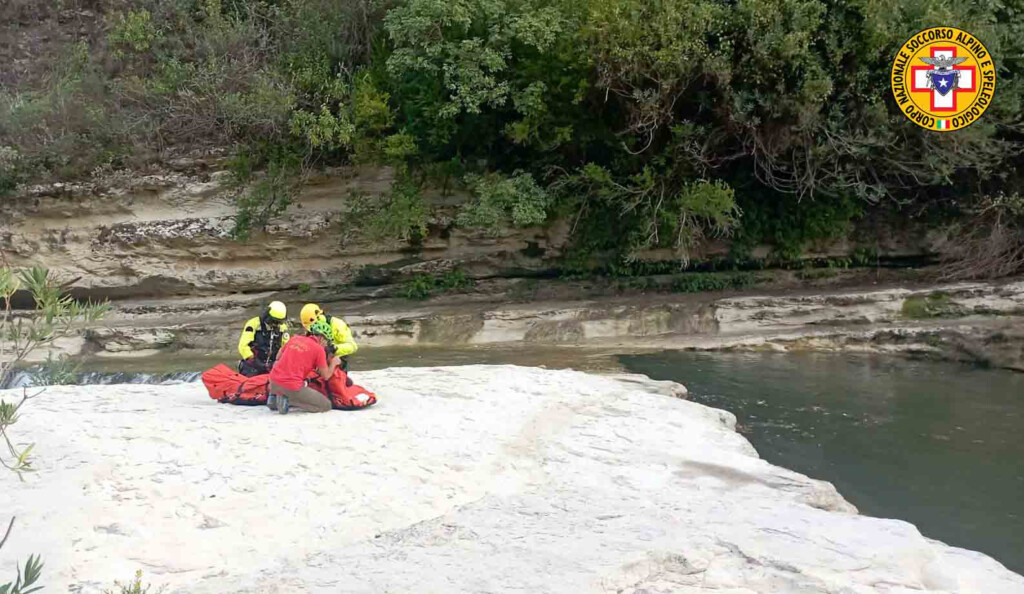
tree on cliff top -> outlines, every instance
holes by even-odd
[[[74,178],[213,146],[234,146],[251,175],[251,191],[239,197],[238,236],[286,209],[303,174],[318,165],[378,163],[399,168],[391,193],[357,210],[373,220],[354,222],[352,231],[376,229],[409,243],[419,241],[430,217],[425,186],[458,184],[474,196],[452,223],[495,229],[557,216],[573,217],[578,242],[627,255],[645,247],[675,247],[684,260],[699,237],[736,231],[745,245],[768,243],[791,255],[812,240],[842,232],[851,219],[870,209],[890,209],[902,222],[925,213],[945,223],[965,221],[984,206],[984,196],[1011,195],[1024,181],[1024,61],[1024,0],[935,1],[811,0],[131,0],[95,3],[89,12],[21,0],[0,11],[0,34],[10,36],[13,68],[0,74],[0,193],[40,179]],[[980,121],[952,135],[920,129],[901,114],[888,89],[892,58],[909,35],[937,23],[957,26],[981,38],[996,60],[999,83],[991,107]],[[45,27],[58,47],[32,52]],[[605,238],[580,237],[590,230],[616,230]],[[63,56],[52,63],[27,59],[42,54]],[[72,22],[84,33],[62,37]]]

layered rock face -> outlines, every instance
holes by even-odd
[[[588,345],[628,348],[851,350],[918,353],[1024,370],[1024,338],[1017,318],[1024,313],[1024,282],[967,284],[863,291],[797,292],[729,297],[717,292],[694,295],[651,294],[590,299],[580,285],[559,284],[559,290],[537,291],[535,278],[555,269],[568,243],[569,224],[557,222],[544,229],[519,229],[496,235],[454,227],[452,221],[465,196],[428,195],[432,210],[429,236],[418,244],[368,242],[348,220],[354,195],[387,193],[393,179],[391,170],[378,168],[335,170],[311,181],[287,212],[247,243],[232,240],[235,194],[221,158],[171,163],[177,171],[145,176],[125,174],[74,185],[53,184],[31,188],[0,206],[0,246],[13,266],[45,265],[73,283],[80,296],[115,298],[115,310],[104,322],[56,345],[64,353],[124,357],[199,351],[231,354],[242,322],[274,298],[296,306],[309,299],[346,318],[358,334],[360,343],[368,347],[514,343]],[[418,304],[401,298],[400,282],[418,273],[443,272],[457,266],[477,281],[477,291]],[[926,239],[891,236],[885,253],[910,255],[928,252]],[[848,253],[852,246],[841,243],[821,250]],[[707,245],[707,253],[723,252],[728,246]]]
[[[716,319],[723,332],[709,340],[695,342],[691,348],[698,349],[843,351],[917,354],[1020,371],[1024,371],[1024,281],[997,283],[968,283],[936,286],[925,289],[901,289],[780,297],[754,296],[721,299],[715,303]]]
[[[1024,371],[1024,281],[1001,283],[970,283],[924,287],[824,293],[730,296],[714,293],[694,295],[662,294],[556,302],[502,303],[468,296],[447,298],[436,303],[418,304],[404,300],[366,297],[343,301],[322,300],[317,296],[262,293],[208,298],[149,300],[141,299],[118,303],[102,327],[89,328],[57,345],[64,352],[108,357],[171,356],[214,352],[231,359],[241,323],[256,313],[270,298],[283,298],[294,307],[306,300],[317,300],[327,311],[345,317],[363,347],[491,345],[505,344],[585,346],[626,351],[661,349],[714,350],[809,350],[908,353]],[[41,350],[35,358],[46,359]]]
[[[30,188],[1,207],[0,244],[15,266],[43,265],[77,280],[75,287],[93,296],[126,297],[215,294],[292,289],[301,285],[336,286],[351,282],[364,266],[389,265],[404,273],[450,267],[453,260],[482,276],[520,269],[544,269],[565,243],[565,229],[557,225],[548,230],[524,229],[495,236],[451,228],[453,210],[466,196],[426,196],[433,209],[431,235],[416,247],[400,242],[382,243],[362,240],[357,227],[346,223],[354,195],[387,193],[393,178],[390,168],[343,169],[310,180],[288,211],[246,242],[233,240],[236,193],[220,160],[192,164],[189,173],[170,173],[77,184],[54,184]]]
[[[635,376],[610,377],[504,366],[390,369],[358,376],[382,398],[377,406],[355,413],[276,415],[265,408],[222,406],[209,399],[201,385],[53,388],[27,408],[17,430],[37,441],[38,471],[23,482],[3,477],[8,512],[19,517],[8,547],[19,557],[42,553],[46,587],[91,594],[142,569],[148,582],[175,592],[620,592],[843,593],[948,592],[1024,593],[1024,579],[986,556],[926,539],[907,522],[861,517],[830,485],[766,463],[735,430],[731,414],[678,399],[682,386]],[[12,574],[14,556],[5,553],[0,572]]]
[[[89,295],[119,298],[189,296],[289,290],[304,286],[337,287],[356,281],[367,284],[395,282],[418,272],[444,271],[456,265],[475,278],[546,274],[556,269],[571,237],[572,220],[557,220],[543,228],[494,230],[464,229],[453,224],[459,209],[470,197],[466,193],[425,188],[422,193],[430,214],[427,236],[416,243],[369,241],[349,216],[357,197],[388,194],[395,176],[390,168],[336,168],[309,179],[286,212],[245,242],[232,239],[239,188],[233,186],[225,157],[215,155],[202,158],[171,161],[155,173],[109,172],[79,183],[58,183],[29,187],[0,203],[0,245],[14,266],[44,265],[76,281],[77,289]],[[856,232],[860,239],[845,238],[808,247],[806,257],[845,256],[865,246],[886,257],[919,257],[934,254],[935,240],[925,229],[894,228],[891,222],[870,221]],[[729,254],[729,244],[710,240],[695,251],[700,258]],[[649,250],[640,257],[652,260],[674,260],[677,256],[670,250]],[[768,246],[754,248],[754,255],[765,256]]]

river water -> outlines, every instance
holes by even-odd
[[[614,350],[606,350],[551,346],[532,348],[517,346],[500,346],[483,345],[436,348],[410,347],[393,347],[364,349],[351,358],[350,373],[393,367],[410,367],[485,364],[509,364],[557,369],[571,368],[584,371],[622,371]],[[233,368],[237,363],[237,355],[230,353],[187,354],[136,358],[92,358],[83,362],[77,383],[92,385],[125,383],[146,384],[163,384],[199,381],[201,372],[223,362]],[[37,380],[33,373],[34,368],[16,371],[1,385],[0,389],[31,387]]]
[[[924,535],[960,547],[983,551],[1014,571],[1024,574],[1024,375],[943,363],[877,357],[816,354],[735,354],[669,353],[623,357],[619,360],[630,370],[657,379],[678,381],[687,385],[693,401],[734,412],[744,434],[765,460],[835,484],[841,494],[865,515],[906,520],[916,525]]]
[[[551,347],[514,347],[408,348],[365,349],[352,359],[351,371],[358,382],[358,371],[389,367],[476,364],[511,364],[597,371],[630,371],[686,384],[692,400],[736,413],[740,430],[767,461],[831,483],[864,514],[910,521],[926,536],[957,546],[986,552],[1012,570],[1024,574],[1024,374],[979,369],[961,365],[881,357],[815,354],[673,353],[617,356],[614,351]],[[85,383],[156,383],[198,380],[198,372],[223,361],[233,365],[230,353],[203,357],[124,360],[94,360],[87,363]]]

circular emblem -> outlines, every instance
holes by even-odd
[[[946,132],[959,130],[978,120],[991,104],[996,84],[996,72],[992,57],[983,43],[967,32],[951,27],[933,27],[917,33],[905,42],[894,59],[891,74],[891,86],[894,97],[904,115],[919,126],[933,131]]]

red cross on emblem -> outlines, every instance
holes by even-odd
[[[976,67],[955,65],[947,69],[941,69],[937,66],[911,66],[911,90],[915,92],[930,92],[930,110],[934,112],[958,112],[957,94],[964,92],[972,92],[976,90]],[[956,58],[958,47],[954,46],[931,46],[930,53],[932,58]],[[952,84],[952,90],[939,89],[936,85]]]

